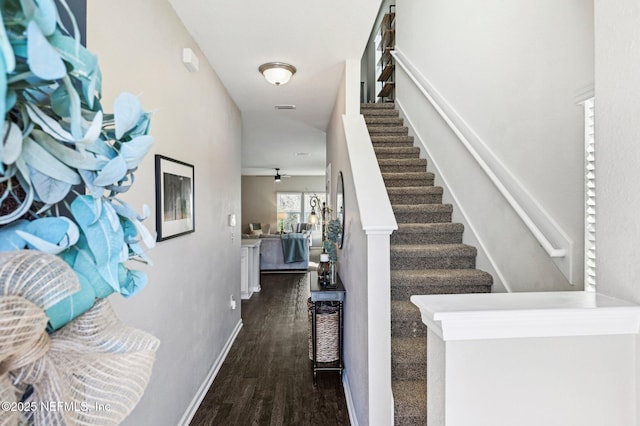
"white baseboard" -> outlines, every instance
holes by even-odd
[[[229,351],[233,344],[243,325],[242,320],[239,320],[238,324],[237,324],[226,343],[222,351],[212,366],[210,370],[181,419],[179,425],[184,426],[188,426],[207,393],[229,352]]]
[[[343,386],[345,398],[349,415],[350,422],[351,426],[359,426],[355,411],[355,408],[349,384],[348,377],[346,370],[343,370]]]

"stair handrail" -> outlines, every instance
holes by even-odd
[[[567,256],[567,251],[562,248],[555,248],[553,245],[509,191],[499,178],[472,145],[466,137],[445,112],[406,65],[399,50],[397,48],[390,53],[410,79],[416,86],[420,92],[430,103],[459,139],[499,191],[518,215],[539,243],[550,257],[555,258],[561,258]]]

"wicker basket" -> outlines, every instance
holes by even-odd
[[[339,312],[338,307],[331,302],[323,302],[317,303],[316,324],[316,362],[332,362],[338,360],[339,356]],[[313,360],[312,329],[312,304],[309,297],[307,304],[308,308],[308,336],[309,360]]]

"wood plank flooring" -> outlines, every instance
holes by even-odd
[[[311,362],[308,358],[307,321],[307,303],[310,273],[291,274],[262,274],[261,279],[262,292],[253,294],[250,300],[242,301],[243,326],[216,378],[191,422],[191,426],[280,425],[349,425],[349,418],[340,376],[337,372],[319,372],[317,386],[313,387]]]

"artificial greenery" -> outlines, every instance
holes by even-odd
[[[323,242],[323,248],[325,252],[329,254],[329,259],[334,262],[337,261],[337,249],[336,244],[340,235],[341,231],[341,226],[340,221],[336,219],[333,219],[328,222],[326,232],[326,238]]]
[[[155,239],[140,222],[149,214],[146,205],[142,216],[118,197],[134,183],[133,173],[153,144],[153,138],[148,135],[150,115],[143,111],[136,96],[124,92],[115,100],[113,114],[104,113],[101,101],[101,74],[96,56],[81,45],[76,22],[65,0],[58,0],[61,12],[69,15],[72,25],[71,29],[63,27],[55,0],[0,0],[0,11],[3,25],[0,29],[0,114],[3,120],[0,148],[0,251],[31,249],[57,254],[71,266],[78,276],[83,290],[47,311],[52,329],[58,328],[92,306],[97,298],[105,297],[114,292],[127,296],[135,294],[146,284],[147,278],[143,272],[129,269],[124,263],[131,259],[149,262],[142,245],[153,247]]]

